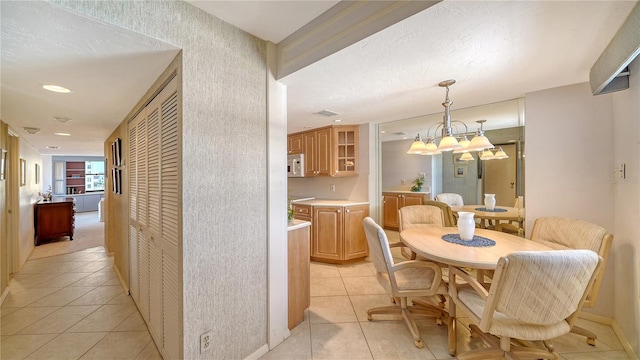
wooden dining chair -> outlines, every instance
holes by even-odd
[[[380,314],[396,314],[401,315],[413,338],[415,346],[419,348],[425,347],[421,338],[413,316],[426,316],[435,317],[441,321],[446,315],[443,310],[418,307],[408,305],[408,297],[417,297],[432,296],[438,293],[447,294],[447,287],[441,280],[441,268],[433,262],[410,260],[396,263],[392,255],[386,233],[372,218],[366,217],[363,221],[366,236],[369,247],[370,255],[376,271],[376,277],[379,283],[383,286],[390,296],[396,300],[394,305],[369,309],[367,313],[369,322],[373,320],[373,315]]]
[[[464,206],[464,203],[463,198],[460,194],[454,193],[441,193],[437,195],[436,196],[436,200],[442,202],[446,203],[450,206]]]
[[[455,226],[453,214],[450,206],[445,203],[436,201],[425,201],[425,205],[414,205],[402,207],[398,210],[399,228],[399,233],[406,229],[418,227],[432,227],[430,226],[444,227]],[[401,253],[405,258],[413,260],[416,259],[416,255],[412,250],[407,247],[401,246]]]
[[[584,307],[591,307],[595,306],[604,274],[604,269],[606,265],[613,238],[613,234],[607,233],[606,229],[598,225],[583,220],[560,217],[542,217],[535,220],[531,234],[531,240],[541,243],[555,249],[585,249],[590,250],[602,257],[603,261],[602,268],[597,275],[594,285],[587,297]],[[574,325],[572,332],[586,336],[588,344],[595,346],[597,337],[595,333],[586,329]]]
[[[495,230],[517,235],[524,238],[524,229],[521,225],[520,221],[511,220],[504,223],[499,222],[495,224]],[[514,208],[519,209],[524,209],[524,200],[523,196],[517,196],[514,201]]]
[[[592,251],[586,250],[563,250],[561,251],[536,251],[516,252],[500,258],[489,291],[472,276],[459,268],[451,268],[452,283],[449,287],[449,292],[452,303],[450,310],[451,319],[450,324],[455,332],[455,317],[457,310],[461,310],[470,317],[472,324],[470,328],[472,335],[479,335],[490,347],[466,352],[457,356],[458,360],[505,358],[510,359],[528,358],[557,360],[559,357],[549,340],[569,333],[602,265],[602,258]],[[455,284],[456,277],[464,278],[467,284]]]

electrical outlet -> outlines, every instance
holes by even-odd
[[[424,179],[425,179],[426,175],[425,172],[419,172],[419,178]]]
[[[401,184],[404,185],[405,185],[406,181],[405,179],[401,179]]]
[[[211,343],[212,338],[211,334],[211,330],[201,335],[200,340],[200,354],[204,353],[210,349],[212,344]]]
[[[336,191],[336,187],[335,184],[331,184],[330,186],[330,190],[331,192],[335,192]]]

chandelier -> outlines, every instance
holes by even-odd
[[[488,151],[492,154],[492,159],[499,158],[495,156],[499,153],[506,155],[501,148],[495,155],[488,149],[495,148],[484,134],[482,126],[486,120],[478,120],[480,127],[477,132],[469,132],[466,124],[460,121],[451,120],[450,109],[452,102],[449,97],[449,87],[455,83],[455,79],[441,81],[438,85],[446,88],[446,96],[443,105],[445,109],[442,123],[432,124],[427,130],[426,136],[427,140],[423,141],[419,133],[407,152],[408,154],[429,155],[437,155],[444,151],[452,151],[455,153],[467,153],[473,151]],[[460,124],[464,127],[464,132],[454,131],[453,125],[457,125]],[[460,160],[473,160],[473,156],[463,154]],[[468,140],[467,136],[473,136],[472,140]],[[432,128],[434,131],[434,135],[430,136]],[[488,160],[488,153],[486,158],[481,160]],[[442,131],[438,136],[438,130]],[[435,141],[439,141],[438,145]]]

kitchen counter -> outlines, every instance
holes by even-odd
[[[384,190],[381,192],[386,193],[400,193],[419,194],[429,194],[432,192],[428,191],[425,191],[415,192],[408,190]]]
[[[291,231],[303,228],[309,226],[311,226],[311,222],[297,219],[292,219],[294,220],[289,221],[287,231]]]
[[[369,205],[369,201],[362,201],[340,200],[316,199],[309,200],[295,200],[291,202],[293,203],[301,205],[308,205],[316,207],[321,206],[342,206],[344,207],[360,205]]]

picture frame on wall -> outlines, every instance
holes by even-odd
[[[1,149],[0,162],[0,180],[5,180],[6,178],[6,168],[7,164],[6,157],[7,152],[5,149]]]
[[[462,178],[466,177],[467,169],[467,167],[465,166],[454,166],[454,177],[457,178]]]
[[[20,186],[25,186],[26,184],[26,160],[21,158],[19,161],[19,182]]]
[[[114,166],[120,166],[122,165],[121,144],[121,140],[122,139],[118,138],[112,143],[112,162]]]
[[[460,160],[460,159],[463,154],[464,153],[458,153],[460,154],[453,153],[452,156],[453,161],[453,165],[460,166],[466,165],[467,162],[464,160]]]

